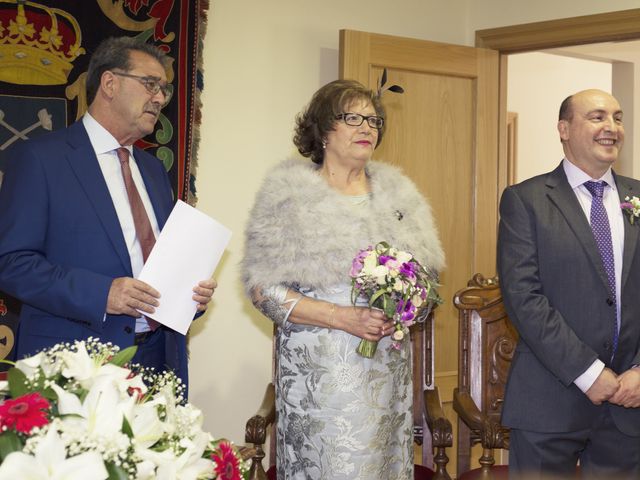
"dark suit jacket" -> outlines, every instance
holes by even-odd
[[[619,345],[612,364],[611,359],[615,304],[611,301],[606,274],[588,220],[568,182],[561,163],[554,171],[528,180],[505,190],[501,199],[498,247],[498,268],[506,310],[520,334],[508,379],[503,410],[503,423],[510,427],[541,432],[564,432],[587,428],[603,406],[594,406],[573,382],[598,358],[617,373],[621,373],[640,361],[640,223],[632,224],[625,218],[625,225],[621,296],[621,319]],[[628,435],[640,435],[640,410],[610,406],[617,428]],[[627,196],[640,195],[640,181],[614,175],[621,202]]]
[[[118,218],[97,159],[82,121],[68,127],[20,144],[8,153],[8,163],[0,192],[0,289],[18,298],[23,302],[16,345],[19,358],[60,342],[92,336],[124,348],[133,344],[135,318],[122,315],[108,315],[104,318],[109,289],[113,278],[132,275],[130,259]],[[136,148],[134,154],[161,229],[173,207],[172,192],[166,171],[158,159]],[[167,334],[166,349],[170,365],[187,382],[187,361],[185,336],[170,330]]]

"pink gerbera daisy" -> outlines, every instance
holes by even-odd
[[[238,459],[229,443],[222,442],[218,445],[219,451],[211,455],[212,460],[216,463],[215,470],[218,480],[241,480],[240,468]]]
[[[30,433],[33,428],[37,427],[41,427],[49,423],[47,416],[50,405],[48,401],[38,393],[36,392],[24,395],[15,399],[9,399],[0,404],[0,428],[12,428],[19,432],[26,434]]]

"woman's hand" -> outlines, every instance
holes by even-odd
[[[335,327],[345,331],[355,336],[371,341],[378,341],[383,337],[393,333],[393,321],[388,319],[381,310],[366,307],[338,306],[335,311]]]

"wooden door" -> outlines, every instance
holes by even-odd
[[[384,67],[387,71],[387,85],[398,84],[406,90],[402,95],[386,91],[382,98],[387,111],[387,130],[381,146],[376,150],[374,158],[400,166],[414,181],[430,202],[437,222],[446,256],[447,267],[441,274],[441,292],[446,303],[436,310],[435,343],[435,382],[443,396],[445,411],[454,426],[457,422],[451,404],[453,390],[457,383],[457,312],[452,303],[453,296],[477,271],[492,277],[495,271],[498,207],[498,182],[499,56],[497,51],[361,32],[344,30],[340,34],[340,77],[354,79],[375,90]],[[455,452],[451,451],[449,466],[455,466]]]

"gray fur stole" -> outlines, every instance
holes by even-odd
[[[438,271],[444,267],[444,255],[429,205],[412,182],[397,168],[380,162],[370,161],[365,169],[371,183],[372,196],[367,207],[359,209],[350,204],[350,199],[329,186],[318,172],[319,166],[309,161],[288,160],[275,167],[265,180],[257,195],[246,229],[245,255],[242,264],[243,283],[249,293],[254,286],[293,285],[323,291],[331,287],[349,282],[349,272],[353,259],[360,250],[384,240],[395,247],[409,252],[426,267]]]

